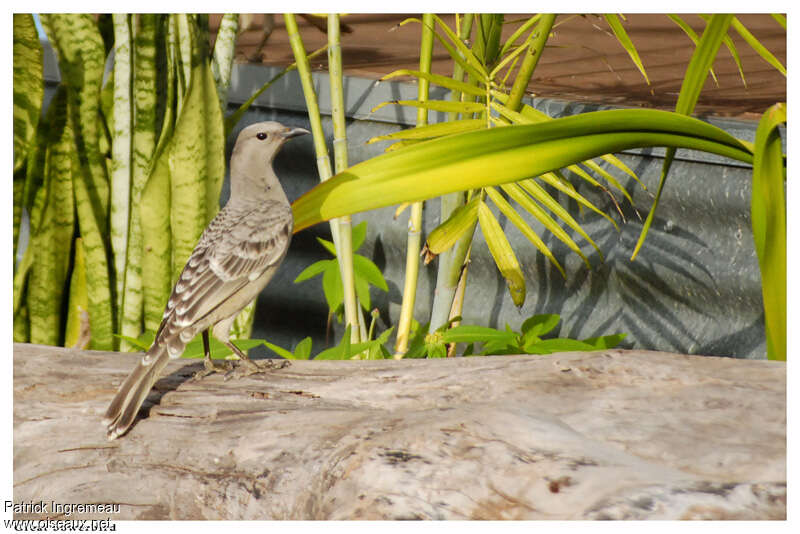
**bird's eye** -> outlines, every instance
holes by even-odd
[[[259,140],[263,140],[267,138],[268,136],[267,134],[263,132],[259,132],[256,136]]]

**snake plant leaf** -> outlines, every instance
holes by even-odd
[[[379,156],[353,166],[327,181],[318,185],[294,202],[295,232],[331,218],[406,202],[423,200],[448,193],[507,183],[534,176],[601,155],[637,147],[660,146],[674,146],[706,151],[749,163],[753,157],[747,146],[722,130],[696,119],[674,113],[655,110],[611,110],[586,113],[532,125],[515,125],[464,133],[427,141]]]
[[[121,311],[123,297],[125,293],[125,278],[131,204],[132,129],[133,115],[131,87],[133,78],[132,65],[133,58],[130,14],[114,13],[113,20],[115,51],[113,81],[113,109],[112,134],[113,139],[110,181],[110,239],[116,283],[116,308]],[[120,332],[122,328],[118,324],[114,331]],[[137,336],[139,331],[132,334]]]
[[[100,97],[105,61],[105,50],[102,38],[92,14],[40,14],[40,18],[49,39],[58,55],[60,71],[71,101],[70,110],[77,147],[81,152],[80,161],[85,163],[87,197],[92,200],[100,228],[105,228],[109,197],[109,184],[105,163],[106,157],[101,147],[101,138],[105,135],[100,117]]]
[[[156,63],[157,49],[156,36],[165,19],[163,15],[149,14],[140,14],[133,43],[134,72],[132,90],[133,113],[131,185],[130,197],[131,205],[128,229],[128,243],[124,277],[124,290],[120,315],[120,331],[123,336],[134,338],[141,334],[144,314],[142,268],[143,240],[141,214],[140,206],[142,202],[143,191],[148,179],[156,142],[157,124],[156,117],[157,95],[157,70]],[[125,337],[121,337],[120,350],[133,350],[135,346],[129,344]]]
[[[389,101],[383,102],[374,107],[371,111],[374,112],[383,107],[390,105],[400,105],[420,108],[434,111],[462,113],[477,113],[482,112],[485,108],[484,104],[467,102],[458,102],[434,100],[427,101],[409,100],[400,100],[398,101]]]
[[[172,227],[173,247],[173,280],[185,263],[206,225],[219,209],[219,193],[224,175],[224,127],[213,78],[207,63],[203,62],[193,68],[183,106],[178,115],[169,150],[169,164],[171,192],[171,217],[173,221],[181,221],[181,225]]]
[[[73,267],[70,282],[64,347],[80,347],[85,341],[84,337],[89,332],[84,330],[88,325],[88,292],[86,276],[86,260],[81,238],[76,238],[74,244],[75,249]]]
[[[449,218],[428,234],[427,239],[427,248],[431,253],[436,255],[440,254],[454,245],[461,235],[474,226],[478,216],[478,206],[481,201],[478,195],[469,202],[459,207],[453,212]]]
[[[757,128],[753,169],[753,182],[751,208],[752,229],[762,280],[762,288],[769,359],[785,361],[787,353],[786,335],[787,331],[786,307],[787,299],[786,202],[784,190],[785,184],[785,171],[779,126],[786,122],[786,104],[776,104],[766,111]]]
[[[489,197],[500,210],[531,242],[559,271],[565,279],[566,274],[563,268],[543,241],[512,207],[498,191],[492,187],[487,187],[485,190]]]
[[[220,109],[225,109],[227,105],[227,99],[228,91],[231,81],[231,74],[234,61],[234,54],[236,41],[239,25],[239,15],[235,13],[227,13],[222,16],[219,26],[219,29],[215,40],[211,65],[211,70],[216,86],[216,93],[218,93]]]
[[[105,49],[102,38],[93,17],[87,14],[43,14],[39,17],[58,56],[63,83],[67,89],[67,109],[75,147],[70,150],[74,196],[77,216],[86,255],[89,314],[91,329],[90,349],[113,350],[115,341],[112,335],[114,324],[114,304],[111,297],[109,255],[105,238],[109,197],[109,184],[105,163],[106,157],[101,146],[101,139],[105,134],[101,119],[100,98],[105,59]]]
[[[30,324],[30,342],[57,346],[61,342],[60,337],[64,296],[71,255],[74,230],[74,210],[73,173],[79,169],[73,167],[74,146],[72,130],[69,125],[66,93],[60,91],[51,104],[53,110],[48,110],[48,133],[49,141],[45,181],[41,191],[44,195],[40,219],[31,228],[31,236],[29,246],[33,251],[34,258],[30,273],[27,300]]]
[[[440,86],[455,91],[459,91],[463,93],[470,94],[477,96],[485,96],[485,90],[471,84],[456,80],[450,77],[415,70],[405,69],[401,69],[392,72],[382,77],[380,81],[383,81],[400,76],[412,76],[423,79]]]
[[[480,202],[478,208],[478,217],[480,226],[490,252],[501,274],[505,278],[512,300],[517,307],[521,307],[524,303],[526,290],[524,278],[522,271],[512,247],[508,241],[502,228],[488,207],[484,202]]]
[[[477,119],[465,119],[445,122],[411,128],[388,134],[371,138],[366,144],[370,144],[379,141],[400,139],[405,140],[422,140],[471,131],[484,128],[486,123],[485,120]]]
[[[629,55],[649,86],[650,82],[641,59],[635,46],[628,35],[623,26],[619,16],[615,14],[605,14],[604,17],[609,26],[620,43]]]
[[[13,123],[14,145],[14,172],[18,171],[24,163],[28,152],[28,147],[34,138],[39,120],[44,93],[43,70],[43,50],[39,39],[32,14],[13,13]]]
[[[709,20],[701,38],[693,54],[686,71],[676,106],[676,113],[688,115],[693,111],[714,60],[731,23],[733,15],[727,14],[715,14]],[[655,215],[671,164],[675,155],[676,147],[667,147],[658,186],[655,197],[631,257],[631,261],[637,256],[652,223]]]
[[[767,48],[763,46],[741,22],[735,15],[731,20],[731,25],[750,46],[768,63],[784,75],[786,77],[786,68]]]

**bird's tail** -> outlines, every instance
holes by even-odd
[[[165,344],[154,343],[120,387],[116,395],[107,409],[103,423],[108,426],[108,440],[113,440],[126,432],[133,422],[140,408],[162,370],[170,359]]]

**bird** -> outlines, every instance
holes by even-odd
[[[208,337],[209,330],[242,360],[241,365],[261,369],[229,340],[229,330],[237,314],[258,295],[271,279],[287,252],[293,229],[293,218],[290,204],[272,166],[274,158],[286,141],[309,132],[303,128],[289,127],[270,121],[249,125],[239,133],[230,160],[230,199],[207,226],[189,257],[171,293],[153,343],[117,391],[106,412],[103,422],[106,426],[108,439],[113,440],[127,432],[149,392],[168,361],[181,355],[187,343],[199,333],[203,335],[205,375],[222,370],[211,361]]]

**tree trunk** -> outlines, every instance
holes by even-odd
[[[106,406],[139,355],[16,344],[14,348],[14,501],[18,518],[213,519],[780,519],[786,518],[786,396],[784,363],[620,350],[540,356],[509,356],[416,360],[293,362],[289,367],[226,382],[219,374],[192,382],[200,360],[171,361],[129,434],[108,443],[101,421]],[[118,510],[76,509],[68,516],[53,507],[58,504],[119,504]],[[42,502],[38,509],[21,507]]]

